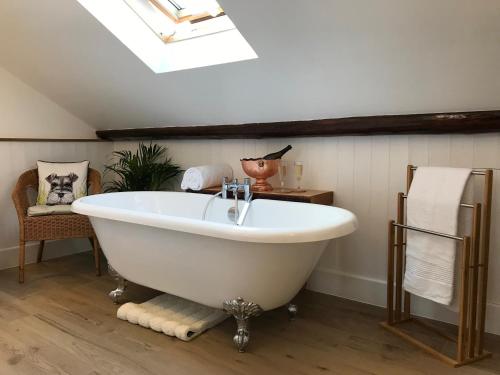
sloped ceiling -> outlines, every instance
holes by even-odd
[[[500,105],[500,76],[497,71],[500,58],[500,7],[497,1],[471,0],[313,0],[219,0],[223,7],[258,54],[260,59],[157,75],[150,70],[95,19],[74,0],[1,0],[0,5],[0,65],[97,129],[186,125],[223,124],[328,118],[342,116],[498,109]]]

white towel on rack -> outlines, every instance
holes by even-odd
[[[416,171],[407,199],[407,225],[457,236],[458,226],[458,217],[461,199],[468,179],[471,173],[471,169],[438,167],[419,167]],[[411,293],[445,305],[452,305],[456,281],[455,274],[455,265],[457,242],[454,240],[409,230],[407,231],[406,262],[404,281],[404,289]]]
[[[230,181],[233,177],[233,168],[228,164],[215,164],[211,165],[207,165],[192,167],[185,171],[181,185],[181,189],[185,190],[189,189],[194,190],[199,190],[210,187],[222,185],[222,178],[227,176]]]

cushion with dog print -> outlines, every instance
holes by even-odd
[[[87,195],[87,178],[89,161],[75,162],[55,162],[37,161],[38,168],[39,184],[37,201],[37,205],[46,205],[50,206],[57,205],[69,205],[75,200]]]

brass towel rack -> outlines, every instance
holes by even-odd
[[[472,209],[472,232],[470,236],[456,236],[406,225],[405,200],[408,196],[400,191],[397,198],[397,221],[391,220],[388,226],[388,262],[387,285],[387,320],[380,323],[383,327],[441,360],[455,367],[465,365],[482,359],[491,356],[490,352],[484,350],[484,340],[487,294],[490,228],[491,221],[493,169],[480,170],[474,169],[471,175],[478,176],[484,176],[484,183],[482,203],[461,203],[461,207]],[[451,336],[435,328],[424,321],[411,316],[411,294],[403,289],[404,260],[406,248],[405,235],[408,230],[421,232],[454,240],[460,242],[462,248],[460,272],[458,337]],[[400,324],[413,321],[446,339],[456,343],[456,357],[451,357],[426,344],[400,328]],[[407,169],[407,183],[406,188],[408,193],[417,166],[409,165]]]

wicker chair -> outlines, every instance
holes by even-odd
[[[41,262],[45,243],[46,240],[56,240],[72,238],[88,238],[93,246],[96,274],[100,277],[101,271],[99,245],[94,231],[87,216],[76,214],[69,214],[51,215],[31,217],[27,215],[27,210],[30,205],[29,198],[29,189],[38,190],[38,172],[36,168],[23,173],[19,178],[17,183],[13,191],[12,196],[17,213],[19,222],[20,233],[19,252],[19,283],[24,283],[25,249],[25,243],[29,241],[40,241],[37,259],[37,263]],[[93,169],[89,168],[88,176],[89,194],[97,194],[101,192],[101,177],[99,172]]]

